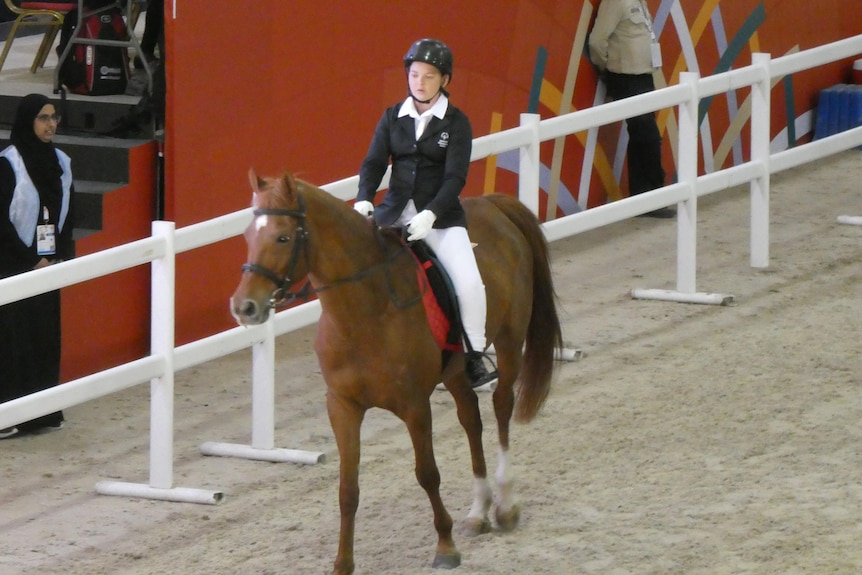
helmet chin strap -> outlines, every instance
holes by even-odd
[[[411,98],[416,102],[423,104],[428,104],[436,98],[442,91],[442,89],[438,90],[436,94],[430,98],[426,100],[421,100],[416,97],[412,92],[408,86],[408,92]]]

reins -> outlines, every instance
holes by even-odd
[[[339,279],[320,287],[312,288],[308,279],[296,293],[289,291],[294,282],[293,276],[299,261],[300,251],[308,263],[307,243],[308,233],[303,226],[306,216],[305,204],[302,196],[297,194],[299,206],[297,210],[281,208],[255,208],[252,213],[255,217],[266,215],[291,217],[299,221],[286,273],[282,276],[259,264],[247,262],[242,265],[242,272],[256,273],[271,281],[276,287],[271,294],[268,303],[272,308],[288,305],[300,299],[306,301],[313,295],[345,284],[359,281],[385,268],[390,267],[402,250],[407,249],[407,244],[402,244],[401,248],[387,255],[385,260],[348,277]],[[390,298],[399,308],[405,308],[422,300],[422,293],[415,298],[399,304],[391,284],[387,282]],[[378,227],[375,231],[375,237],[386,254],[385,243],[381,232]]]

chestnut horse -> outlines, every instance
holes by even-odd
[[[414,259],[393,230],[381,230],[340,199],[287,173],[280,178],[260,178],[250,169],[254,218],[245,233],[249,253],[239,285],[231,299],[232,313],[241,325],[266,322],[271,309],[284,301],[291,286],[306,276],[321,305],[315,349],[327,388],[327,407],[340,458],[340,535],[333,575],[349,575],[354,571],[353,542],[359,496],[360,426],[369,407],[388,409],[406,423],[415,453],[415,475],[430,499],[438,538],[433,567],[455,568],[461,561],[452,537],[453,522],[439,495],[440,477],[433,450],[430,396],[440,380],[452,396],[470,447],[474,480],[472,505],[463,527],[468,534],[486,533],[492,527],[487,515],[495,498],[487,477],[478,400],[464,373],[464,355],[460,351],[443,354],[429,327]],[[511,464],[508,455],[510,417],[526,422],[534,418],[547,398],[554,369],[554,355],[562,340],[546,240],[536,217],[516,199],[501,194],[462,200],[487,294],[487,340],[495,347],[499,379],[493,398],[500,447],[496,474],[497,500],[495,516],[499,530],[514,529],[521,512],[513,497]]]

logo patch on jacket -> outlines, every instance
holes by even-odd
[[[448,147],[449,133],[444,131],[445,132],[442,132],[439,139],[437,143],[439,147],[444,148]]]

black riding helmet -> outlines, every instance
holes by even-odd
[[[415,61],[425,62],[434,66],[444,75],[448,75],[451,82],[453,67],[453,58],[452,53],[448,46],[439,40],[427,38],[414,42],[404,57],[404,64],[405,68],[409,68],[411,64]]]

